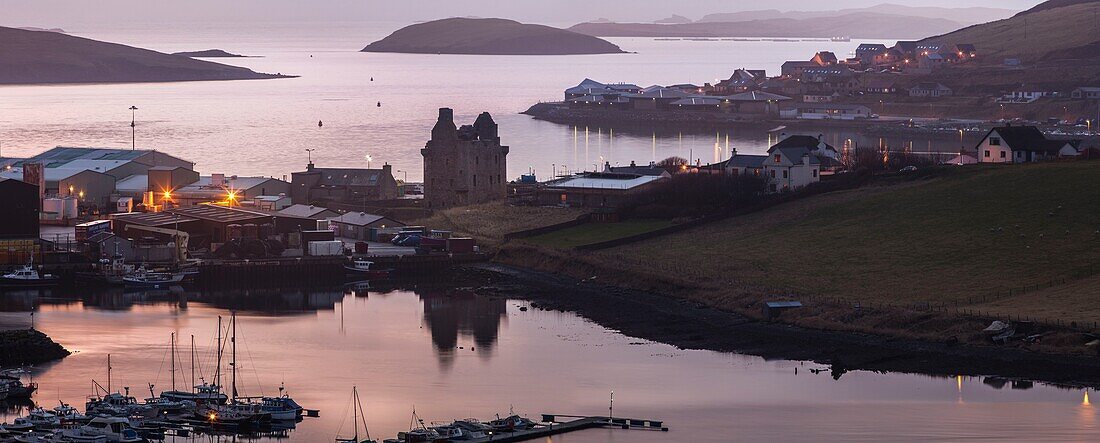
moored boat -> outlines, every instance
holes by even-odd
[[[126,418],[116,417],[96,417],[80,428],[83,433],[90,435],[100,435],[106,437],[107,442],[118,443],[135,443],[144,441],[132,427]]]
[[[132,273],[125,276],[122,279],[125,286],[133,288],[152,288],[157,289],[167,287],[182,282],[185,276],[182,272],[151,272],[142,267]]]
[[[43,274],[33,267],[33,261],[11,272],[0,276],[0,286],[7,287],[46,287],[58,285],[61,281],[60,277],[52,274]]]
[[[358,259],[344,266],[347,275],[366,280],[377,279],[384,279],[390,277],[392,269],[380,269],[374,266],[374,262],[362,259]]]

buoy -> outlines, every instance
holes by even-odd
[[[371,76],[370,81],[373,82],[374,80],[373,76],[372,78]]]
[[[381,107],[382,106],[380,101],[378,102],[377,103],[377,107]]]
[[[318,122],[318,127],[323,127],[323,123],[320,119]]]

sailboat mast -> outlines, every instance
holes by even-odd
[[[175,349],[175,333],[171,333],[170,340],[171,366],[171,378],[172,390],[175,391],[176,389],[176,372]]]
[[[359,442],[358,429],[358,413],[357,409],[358,401],[357,388],[353,385],[353,400],[356,404],[352,406],[353,412],[353,419],[354,437],[353,437],[356,442]]]
[[[237,398],[236,377],[237,373],[236,356],[236,326],[235,313],[233,313],[231,319],[232,333],[231,337],[232,355],[232,359],[230,364],[232,369],[232,395],[234,402]]]
[[[107,382],[108,386],[107,388],[108,394],[111,393],[111,369],[112,371],[111,364],[111,357],[109,353],[107,356]]]
[[[217,335],[216,348],[217,362],[214,377],[214,386],[220,386],[220,373],[222,358],[222,340],[221,336],[222,328],[222,318],[219,314],[218,319],[218,324]]]
[[[194,394],[195,378],[195,347],[194,336],[195,335],[191,334],[191,379],[192,391]]]

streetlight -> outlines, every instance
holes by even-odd
[[[311,155],[312,151],[313,152],[317,150],[314,148],[306,148],[305,150],[307,153],[307,160],[308,164],[312,164]]]
[[[407,183],[407,170],[397,170],[397,172],[399,172],[403,174],[403,182]]]
[[[132,120],[130,125],[132,130],[132,150],[136,150],[136,113],[137,107],[133,105],[128,109],[132,111]]]
[[[367,162],[367,169],[370,169],[370,164],[373,159],[370,153],[365,156],[365,158]]]

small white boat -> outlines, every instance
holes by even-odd
[[[26,418],[37,430],[58,428],[61,424],[61,420],[57,415],[50,411],[40,407],[31,410]]]
[[[0,276],[0,286],[11,287],[38,287],[55,286],[60,283],[60,277],[50,274],[41,274],[33,267],[33,261],[12,272]]]
[[[128,419],[117,417],[96,417],[87,424],[79,428],[83,433],[94,436],[105,436],[108,442],[117,443],[136,443],[144,441],[139,435],[130,425]]]
[[[13,423],[10,424],[6,423],[1,425],[5,430],[10,432],[17,433],[27,432],[33,430],[34,426],[28,419],[23,417],[19,417],[14,419]]]

